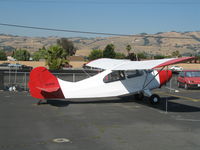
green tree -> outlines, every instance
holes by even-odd
[[[103,57],[106,58],[115,58],[116,54],[114,50],[115,48],[116,47],[112,44],[108,44],[105,48],[103,52]]]
[[[124,53],[116,52],[116,54],[115,58],[118,59],[125,59],[126,57]]]
[[[45,47],[42,48],[38,50],[40,51],[37,51],[34,53],[32,57],[33,57],[33,60],[38,61],[41,59],[45,59],[46,54],[47,56],[47,51]]]
[[[147,59],[147,53],[143,52],[141,52],[137,54],[138,59]]]
[[[130,54],[125,58],[132,60],[130,61],[136,61],[137,59],[137,55],[133,52],[132,53],[128,53]]]
[[[172,57],[181,57],[181,55],[179,51],[177,50],[173,52],[172,53]]]
[[[154,59],[162,59],[166,57],[163,55],[156,55],[155,54]]]
[[[57,40],[57,44],[64,49],[64,52],[63,53],[65,57],[75,55],[77,48],[76,49],[72,41],[70,41],[66,38],[62,38]]]
[[[196,58],[196,62],[197,60],[199,64],[200,62],[200,55],[197,55]]]
[[[128,44],[126,47],[126,49],[129,56],[129,54],[132,48],[131,45]]]
[[[21,61],[28,61],[30,57],[30,53],[26,50],[22,49],[18,49],[20,50],[16,50],[13,52],[13,56],[16,60]]]
[[[6,53],[2,50],[0,50],[0,60],[7,60],[7,58]]]
[[[101,50],[92,50],[90,54],[89,53],[89,58],[90,62],[92,60],[98,59],[103,57],[103,51]]]
[[[46,59],[46,63],[49,67],[49,69],[53,70],[57,70],[62,68],[64,64],[68,63],[68,62],[65,57],[64,49],[61,47],[57,45],[54,45],[52,46],[47,49],[47,53],[45,59]]]

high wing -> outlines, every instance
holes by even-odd
[[[170,65],[181,62],[186,61],[193,59],[195,58],[193,57],[184,57],[180,58],[176,58],[162,59],[155,60],[137,61],[133,61],[122,59],[117,59],[103,58],[92,61],[85,65],[91,67],[104,69],[107,70],[107,69],[114,70],[141,70],[145,69],[145,70],[158,68]]]

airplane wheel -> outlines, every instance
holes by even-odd
[[[161,99],[160,98],[157,94],[154,94],[150,96],[149,99],[151,104],[159,104]]]
[[[133,95],[135,96],[133,97],[137,100],[143,100],[144,99],[144,95],[142,92],[138,94]]]

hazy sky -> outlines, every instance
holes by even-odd
[[[0,23],[16,24],[21,25],[52,28],[71,30],[114,33],[125,34],[152,33],[174,31],[200,31],[200,0],[0,0]],[[67,37],[76,36],[96,36],[94,35],[80,34],[46,31],[27,29],[23,29],[11,27],[0,26],[0,33],[17,35],[34,36],[63,36]]]

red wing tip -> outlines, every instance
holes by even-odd
[[[153,69],[161,67],[167,66],[178,63],[186,61],[193,59],[195,59],[195,57],[184,57],[180,58],[176,58],[165,62],[160,64],[157,66],[153,67]]]

